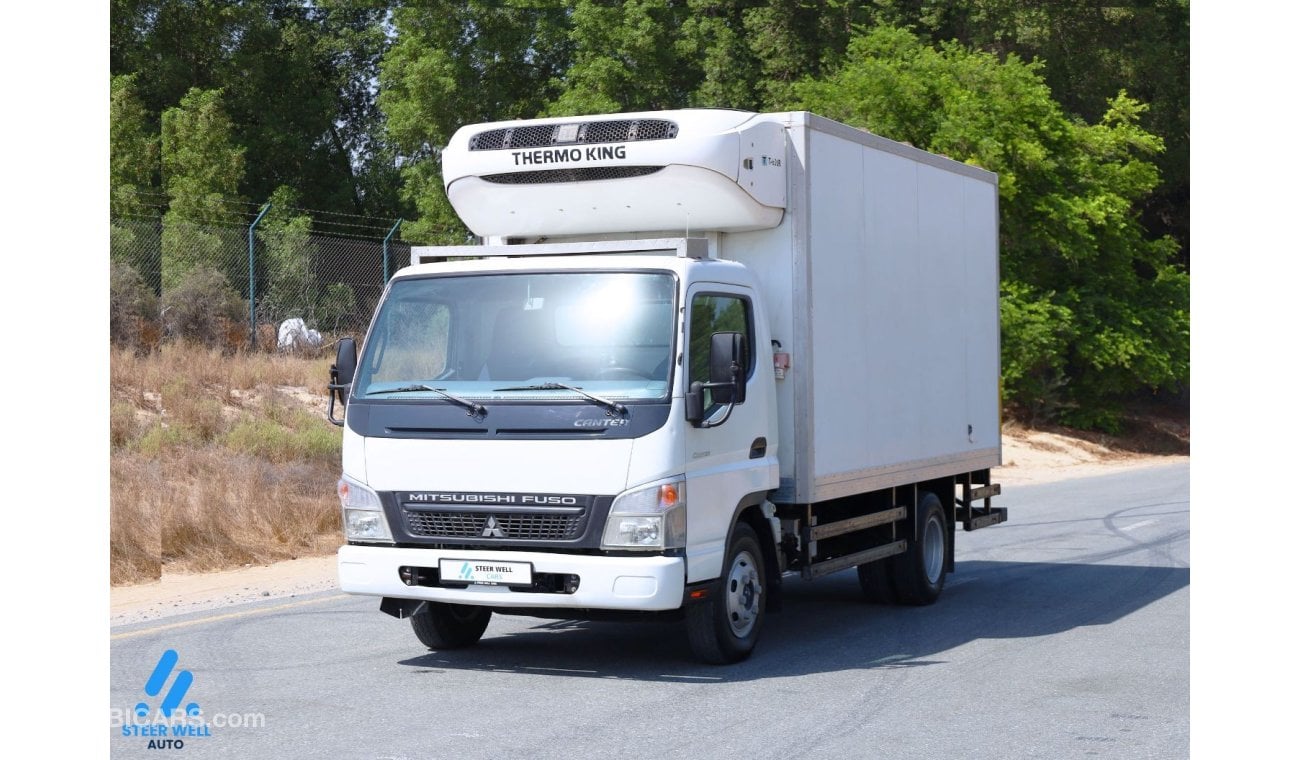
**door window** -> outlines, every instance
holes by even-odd
[[[712,335],[717,332],[738,332],[743,335],[749,365],[744,369],[746,381],[754,368],[754,358],[751,309],[748,300],[737,296],[714,294],[696,294],[691,302],[688,390],[691,383],[698,381],[705,383],[709,382],[709,354]],[[717,408],[713,401],[711,389],[704,389],[704,405],[706,417],[712,414]]]

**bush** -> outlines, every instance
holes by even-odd
[[[195,447],[199,442],[196,435],[188,429],[182,426],[155,423],[147,428],[145,432],[136,439],[133,446],[134,450],[148,457],[160,457],[166,452]]]
[[[332,283],[327,285],[321,297],[316,311],[317,317],[317,324],[322,328],[336,333],[340,328],[340,324],[346,319],[352,318],[357,313],[357,305],[354,292],[350,286],[342,283]]]
[[[1021,283],[1006,280],[1003,284],[1000,304],[1002,337],[1002,393],[1008,404],[1023,415],[1030,425],[1054,421],[1067,404],[1066,395],[1068,380],[1066,366],[1069,343],[1077,338],[1073,314],[1069,309],[1051,302],[1053,294],[1039,294]]]
[[[295,426],[286,426],[265,418],[246,416],[232,426],[221,440],[222,445],[233,454],[245,455],[277,464],[306,461],[334,463],[341,453],[341,435],[314,416],[302,410],[296,410],[290,414]]]
[[[139,434],[142,428],[135,407],[129,404],[113,400],[110,404],[110,446],[113,451],[128,446]]]
[[[150,332],[147,328],[158,316],[158,300],[139,273],[126,263],[113,262],[110,271],[110,336],[113,344],[124,347],[142,348],[143,337]]]
[[[183,338],[211,347],[225,347],[233,326],[241,324],[247,313],[247,302],[241,299],[221,273],[207,266],[198,266],[183,275],[175,287],[164,293],[162,301],[162,316],[167,335],[172,338]]]

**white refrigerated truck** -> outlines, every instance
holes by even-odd
[[[565,618],[668,616],[683,619],[693,653],[709,663],[735,662],[749,656],[785,581],[856,568],[864,593],[874,601],[924,605],[937,599],[951,570],[956,525],[970,530],[1005,521],[989,471],[1000,462],[997,175],[810,114],[701,109],[488,123],[461,128],[442,154],[448,200],[482,245],[412,248],[412,263],[390,280],[361,348],[345,338],[332,371],[330,419],[344,427],[339,488],[347,544],[338,551],[339,582],[345,592],[382,597],[381,610],[411,622],[419,640],[432,649],[467,646],[480,640],[492,612]]]

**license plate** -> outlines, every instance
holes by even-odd
[[[465,559],[441,559],[439,566],[441,580],[445,583],[454,583],[461,582],[488,585],[526,586],[532,585],[532,563]]]

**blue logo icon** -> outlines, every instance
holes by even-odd
[[[471,566],[468,562],[463,563],[463,564],[459,574],[460,578],[467,580],[471,579],[473,576],[473,572]]]
[[[179,658],[178,653],[170,648],[162,654],[153,671],[145,685],[145,693],[151,697],[156,697],[161,693]],[[169,718],[184,698],[193,681],[193,674],[186,669],[178,672],[159,708],[164,716]],[[141,702],[135,706],[136,715],[143,718],[149,714],[149,707],[147,703]],[[200,710],[198,703],[192,702],[185,706],[186,715],[199,716]]]

